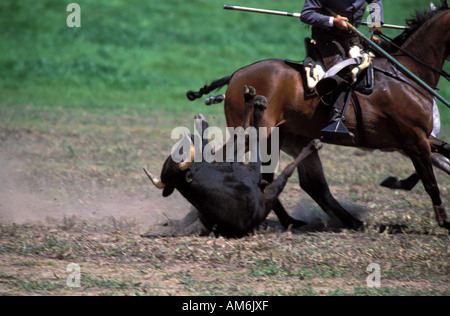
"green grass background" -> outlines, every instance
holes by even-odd
[[[300,12],[304,1],[288,0],[231,0],[227,2],[212,0],[137,0],[133,1],[115,0],[76,0],[81,8],[81,28],[69,28],[66,24],[67,15],[66,8],[71,1],[51,0],[5,0],[0,3],[0,41],[2,49],[0,56],[0,107],[12,107],[20,105],[77,107],[87,111],[94,110],[122,109],[130,111],[162,109],[174,114],[185,112],[199,112],[199,104],[193,105],[184,97],[187,90],[200,88],[205,82],[230,74],[242,66],[262,59],[275,57],[297,60],[304,59],[303,37],[310,35],[310,30],[297,19],[223,10],[223,3],[238,5]],[[404,24],[404,20],[412,15],[415,9],[424,10],[428,8],[429,0],[398,0],[384,2],[386,23]],[[450,128],[450,111],[441,105],[442,120],[446,129]],[[450,100],[450,84],[442,80],[440,86],[442,95]],[[222,113],[222,108],[206,109],[202,106],[202,112]],[[389,36],[396,36],[400,31],[385,31]]]

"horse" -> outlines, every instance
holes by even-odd
[[[432,110],[433,104],[431,95],[397,70],[387,59],[379,56],[373,60],[375,86],[372,93],[367,95],[356,92],[361,108],[361,119],[359,124],[356,112],[349,110],[345,121],[346,128],[355,135],[355,143],[345,145],[371,149],[379,149],[383,151],[399,151],[411,159],[417,175],[431,199],[438,225],[450,231],[450,220],[446,212],[432,166],[432,154],[429,138],[433,125]],[[266,128],[279,127],[280,149],[295,158],[312,139],[320,138],[322,129],[328,125],[329,111],[317,97],[307,98],[299,65],[280,59],[268,59],[243,67],[232,74],[214,81],[210,85],[206,85],[197,92],[189,91],[186,96],[192,101],[227,85],[224,109],[228,126],[233,127],[241,125],[244,112],[244,104],[241,97],[243,85],[250,85],[267,97],[269,105],[259,125]],[[396,59],[432,87],[437,87],[440,76],[435,70],[441,70],[450,53],[450,12],[446,0],[440,9],[427,15],[427,19],[423,21],[413,29],[407,30],[398,37],[396,42],[401,48],[417,58],[428,63],[428,67],[399,51],[392,54]],[[353,216],[338,203],[331,193],[326,180],[319,155],[315,152],[297,166],[299,177],[300,187],[310,195],[328,215],[335,214],[347,228],[358,229],[363,228],[363,222]]]

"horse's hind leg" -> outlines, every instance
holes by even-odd
[[[432,152],[432,162],[434,166],[445,172],[450,176],[450,144],[444,142],[432,136],[431,135],[428,139]],[[380,186],[386,187],[392,189],[398,189],[410,191],[417,184],[420,179],[416,172],[406,179],[400,180],[395,177],[390,176],[381,182]]]
[[[447,143],[433,136],[429,136],[428,140],[433,152],[436,152],[444,156],[449,159],[450,159],[450,144]]]
[[[362,222],[354,217],[343,208],[334,198],[331,193],[327,184],[318,152],[314,152],[299,164],[298,171],[301,188],[311,196],[328,215],[334,214],[347,228],[358,229],[363,228],[363,222]]]
[[[380,187],[381,186],[391,189],[397,189],[409,191],[413,189],[420,179],[416,172],[412,174],[412,175],[407,178],[403,180],[399,180],[397,177],[393,177],[391,176],[387,178],[380,183]]]
[[[446,157],[438,153],[433,153],[432,155],[433,165],[437,167],[441,170],[445,172],[449,175],[450,175],[450,160]]]
[[[447,143],[435,137],[431,136],[428,139],[430,146],[431,146],[433,165],[450,175],[450,144]]]
[[[447,228],[450,232],[450,220],[448,217],[441,199],[439,190],[432,166],[432,159],[430,147],[426,139],[420,139],[411,146],[405,146],[404,151],[408,154],[412,161],[418,175],[422,181],[426,191],[432,200],[437,221],[440,227]]]

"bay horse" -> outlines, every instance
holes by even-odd
[[[348,110],[345,126],[355,135],[355,146],[370,149],[379,149],[385,151],[399,151],[410,158],[420,179],[432,201],[438,225],[447,228],[450,232],[450,219],[447,215],[432,167],[432,155],[429,138],[433,125],[431,95],[397,70],[384,58],[378,57],[373,60],[375,71],[375,86],[371,95],[357,94],[361,108],[363,132],[359,129],[355,111]],[[257,62],[240,69],[231,75],[214,81],[196,92],[188,91],[187,98],[193,100],[227,85],[224,109],[228,126],[233,127],[241,125],[244,112],[244,104],[241,97],[243,85],[251,85],[260,93],[267,97],[269,105],[261,121],[260,127],[279,127],[280,137],[280,149],[295,158],[312,139],[320,138],[320,131],[328,124],[329,110],[319,102],[318,98],[306,99],[299,66],[285,60],[270,59]],[[441,70],[450,53],[450,11],[445,0],[443,6],[415,29],[403,32],[399,46],[419,59],[428,63],[430,68],[399,52],[393,54],[395,58],[432,87],[437,87],[440,76],[434,70]],[[318,153],[316,152],[300,163],[298,170],[300,185],[320,206],[326,213],[336,215],[347,228],[362,229],[363,223],[348,212],[338,203],[329,190]]]

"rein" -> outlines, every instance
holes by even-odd
[[[406,56],[430,70],[438,74],[444,78],[448,81],[450,81],[450,74],[447,72],[443,70],[439,70],[432,67],[420,59],[413,55],[408,52],[399,46],[395,44],[393,39],[383,34],[379,34],[378,36],[385,42],[391,45],[400,51]]]
[[[407,84],[413,88],[421,94],[431,102],[433,102],[433,98],[429,96],[416,84],[412,81],[408,79],[399,72],[392,63],[389,62],[390,67],[391,65],[392,72],[386,69],[383,69],[378,67],[374,67],[374,70],[379,72],[389,77]]]

